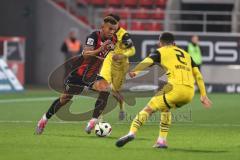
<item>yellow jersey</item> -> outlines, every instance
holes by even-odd
[[[205,96],[206,95],[206,91],[203,78],[197,66],[194,62],[191,57],[187,52],[180,48],[176,46],[172,45],[168,45],[157,49],[156,51],[152,53],[147,57],[131,71],[137,74],[154,63],[158,63],[165,68],[167,77],[168,77],[168,82],[172,85],[185,85],[194,88],[194,84],[196,79],[200,92],[201,96]]]
[[[194,87],[194,82],[195,82],[192,70],[193,64],[193,62],[191,56],[185,51],[181,49],[176,46],[171,45],[169,46],[165,46],[158,49],[157,49],[160,59],[160,64],[165,68],[167,72],[168,82],[172,84],[180,84],[187,85],[193,87]]]
[[[134,48],[133,43],[130,36],[127,32],[126,30],[121,27],[120,27],[116,33],[117,38],[117,42],[115,46],[115,48],[113,52],[115,54],[121,54],[125,55],[124,59],[123,59],[119,61],[116,62],[118,63],[123,62],[127,63],[128,61],[128,57],[133,56],[135,53],[135,46]],[[114,61],[113,62],[114,64]]]

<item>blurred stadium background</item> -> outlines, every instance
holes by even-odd
[[[71,28],[76,27],[79,31],[79,38],[83,44],[86,36],[91,30],[96,29],[100,26],[101,18],[108,13],[117,13],[122,17],[121,26],[129,30],[131,34],[137,50],[136,54],[130,61],[139,61],[147,55],[149,50],[155,47],[158,36],[162,31],[171,31],[176,34],[177,44],[186,48],[191,36],[195,34],[200,35],[200,44],[203,56],[203,64],[202,71],[208,85],[208,91],[233,92],[240,92],[240,58],[239,49],[240,42],[238,33],[240,30],[240,4],[239,0],[131,0],[46,0],[2,0],[0,8],[1,16],[0,27],[0,55],[3,60],[7,62],[9,66],[16,75],[21,84],[47,86],[49,75],[54,68],[64,62],[64,55],[61,54],[60,47]],[[4,81],[1,80],[0,91],[9,88],[3,85]]]
[[[88,158],[93,159],[97,155],[99,159],[112,159],[118,157],[122,159],[130,159],[129,157],[140,159],[144,159],[146,155],[155,159],[160,157],[175,159],[228,159],[240,159],[239,148],[240,133],[239,126],[240,60],[240,0],[0,0],[0,114],[0,142],[1,146],[0,155],[5,159],[61,159],[67,154],[70,159]],[[99,28],[102,17],[109,13],[118,13],[122,19],[120,23],[131,35],[136,48],[136,55],[131,58],[131,62],[138,62],[149,54],[156,46],[159,34],[163,31],[172,31],[176,36],[176,44],[186,49],[192,35],[198,35],[200,39],[200,46],[202,50],[203,62],[201,70],[207,84],[207,89],[214,104],[213,108],[208,112],[199,107],[198,94],[191,104],[175,113],[180,116],[180,122],[174,123],[169,139],[171,144],[174,148],[161,153],[150,150],[157,134],[158,127],[155,119],[153,125],[147,126],[140,136],[140,141],[130,145],[130,150],[119,151],[112,146],[116,139],[127,131],[131,117],[123,122],[127,122],[119,127],[117,110],[108,115],[107,119],[113,126],[112,137],[104,141],[87,136],[80,128],[78,123],[58,125],[54,123],[50,124],[45,135],[40,138],[32,135],[36,122],[47,109],[51,102],[59,94],[48,89],[48,77],[53,70],[64,62],[65,58],[61,51],[61,46],[71,28],[78,28],[78,37],[83,45],[87,35],[93,30]],[[93,101],[80,98],[73,102],[72,111],[81,112],[93,107]],[[128,115],[134,116],[147,102],[149,98],[137,99],[136,108],[127,107]],[[56,116],[52,122],[59,122]],[[184,136],[187,131],[188,137]]]

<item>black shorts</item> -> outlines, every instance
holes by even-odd
[[[92,89],[92,87],[94,83],[95,82],[99,80],[105,79],[104,78],[98,75],[97,74],[95,78],[93,79],[95,80],[89,81],[87,80],[83,77],[76,74],[72,75],[69,75],[66,79],[64,83],[65,93],[74,95],[78,95],[81,94],[85,87]]]

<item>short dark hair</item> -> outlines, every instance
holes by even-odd
[[[116,14],[108,14],[107,16],[113,17],[118,23],[120,20],[120,16]]]
[[[103,21],[105,22],[103,23],[109,23],[115,25],[119,22],[114,18],[111,16],[106,16]]]
[[[161,42],[167,44],[173,44],[175,40],[174,35],[172,33],[168,32],[165,32],[161,34],[159,39],[160,41]]]

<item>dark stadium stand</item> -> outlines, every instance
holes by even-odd
[[[191,21],[195,20],[196,21],[198,20],[203,21],[204,19],[208,21],[208,23],[205,28],[206,28],[206,32],[231,32],[231,26],[232,16],[231,12],[233,11],[234,5],[233,3],[229,3],[228,1],[222,1],[222,3],[214,3],[210,1],[202,3],[201,1],[196,1],[193,3],[182,3],[181,5],[181,9],[185,11],[194,11],[194,12],[198,11],[200,13],[198,14],[181,15],[181,20],[186,20]],[[186,24],[180,26],[182,31],[201,31],[203,30],[201,26],[202,25],[190,24],[186,25]],[[205,18],[204,16],[205,13]]]

